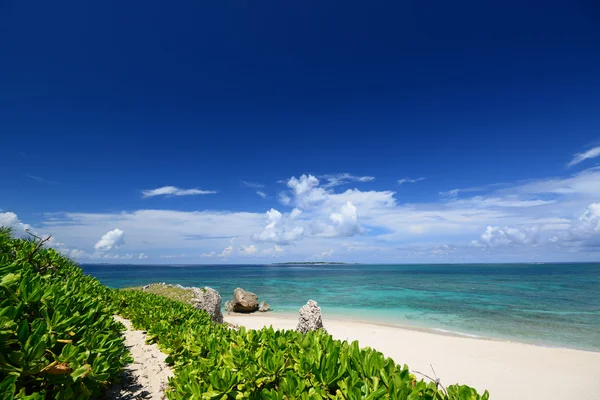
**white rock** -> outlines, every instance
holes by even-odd
[[[316,301],[310,299],[299,311],[300,316],[299,317],[298,325],[296,331],[303,333],[316,330],[321,329],[325,331],[322,320],[321,310]]]

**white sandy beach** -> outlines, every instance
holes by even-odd
[[[600,353],[576,350],[544,347],[520,343],[453,336],[380,325],[327,319],[325,314],[323,321],[326,329],[334,338],[349,341],[358,340],[361,346],[375,348],[398,363],[409,365],[410,369],[432,376],[431,363],[444,386],[457,383],[470,385],[482,393],[487,388],[492,400],[580,399],[585,400],[600,399]],[[252,329],[259,329],[265,326],[272,326],[277,329],[295,329],[297,321],[288,316],[240,315],[225,315],[226,321]]]

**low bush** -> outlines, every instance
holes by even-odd
[[[156,342],[168,356],[167,361],[174,366],[175,376],[171,378],[167,395],[170,400],[197,399],[331,399],[484,400],[489,398],[487,390],[482,396],[468,386],[452,385],[445,390],[434,383],[416,379],[406,365],[400,366],[371,348],[360,349],[358,343],[335,340],[327,333],[320,331],[303,334],[266,328],[256,331],[243,329],[234,330],[212,322],[208,314],[189,305],[137,290],[114,291],[104,286],[95,279],[84,275],[78,266],[54,250],[42,248],[42,240],[12,239],[9,230],[0,228],[0,400],[84,399],[101,396],[106,386],[120,376],[125,364],[131,361],[120,334],[121,326],[111,318],[115,312],[131,320],[134,326],[147,331],[149,343]]]
[[[149,342],[157,342],[160,348],[170,356],[166,360],[175,366],[175,376],[170,379],[170,388],[166,396],[172,400],[195,399],[360,399],[488,400],[487,390],[481,397],[474,389],[467,386],[452,385],[445,391],[434,383],[416,379],[409,371],[407,365],[401,366],[371,348],[360,349],[357,342],[350,343],[333,339],[329,334],[319,331],[304,334],[267,328],[257,331],[244,329],[232,330],[223,325],[214,324],[205,312],[182,303],[139,291],[127,290],[120,292],[118,303],[121,315],[131,320],[134,326],[147,331]]]
[[[41,240],[12,239],[10,229],[0,228],[0,396],[1,400],[22,399],[85,399],[99,396],[107,385],[121,375],[124,365],[130,361],[130,357],[124,346],[120,332],[122,326],[113,321],[112,291],[93,278],[84,275],[78,266],[54,250],[42,248]]]

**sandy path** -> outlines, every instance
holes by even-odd
[[[443,385],[447,385],[458,382],[472,386],[481,392],[488,388],[491,400],[524,400],[569,399],[600,400],[600,353],[567,349],[548,348],[518,343],[452,336],[366,323],[330,320],[324,316],[324,326],[334,338],[344,340],[358,340],[362,347],[368,346],[378,350],[398,363],[407,364],[414,370],[432,375],[430,364],[432,364]],[[245,316],[227,315],[225,321],[256,330],[271,325],[277,329],[296,329],[297,318],[255,315]]]
[[[134,362],[126,367],[122,383],[113,386],[106,395],[106,399],[115,400],[143,399],[156,400],[160,400],[167,399],[164,392],[168,385],[168,378],[174,374],[165,361],[167,355],[161,352],[156,345],[149,345],[145,343],[146,337],[143,331],[133,329],[132,325],[130,321],[119,316],[114,316],[115,320],[122,323],[127,329],[123,334],[125,338],[125,345],[129,350],[134,360]]]

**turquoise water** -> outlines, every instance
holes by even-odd
[[[317,300],[325,317],[345,318],[397,325],[421,327],[464,334],[546,345],[600,351],[600,264],[493,264],[471,265],[334,265],[319,266],[301,265],[226,265],[170,266],[94,265],[82,265],[85,272],[96,277],[109,286],[117,288],[141,285],[154,282],[164,282],[189,286],[211,286],[220,292],[224,299],[230,298],[235,287],[242,287],[255,293],[270,304],[276,313],[295,313],[309,299]]]

